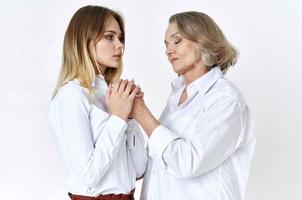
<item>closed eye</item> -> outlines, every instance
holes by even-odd
[[[179,44],[182,40],[183,39],[179,39],[175,41],[174,44]]]

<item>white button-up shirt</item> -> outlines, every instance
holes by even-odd
[[[95,94],[94,98],[90,97],[87,89],[81,86],[80,82],[76,79],[70,81],[59,89],[57,94],[51,103],[49,116],[51,124],[57,137],[62,157],[65,163],[67,174],[67,181],[64,183],[69,193],[88,196],[96,196],[102,194],[106,194],[113,193],[117,194],[121,193],[128,194],[135,186],[136,177],[140,177],[144,173],[146,165],[146,152],[144,144],[144,139],[139,128],[134,120],[131,120],[127,123],[119,117],[108,114],[108,108],[105,102],[106,91],[109,90],[103,76],[98,76],[94,82]]]
[[[243,97],[235,86],[223,76],[219,67],[216,67],[190,84],[187,88],[188,99],[182,104],[178,105],[180,98],[185,87],[183,77],[177,78],[172,84],[172,93],[164,110],[160,118],[161,125],[156,128],[149,139],[148,144],[149,153],[147,170],[144,179],[141,197],[142,200],[243,200],[249,172],[249,168],[253,153],[255,144],[254,125],[249,109]]]

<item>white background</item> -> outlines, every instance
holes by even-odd
[[[31,0],[19,2],[15,1],[0,2],[0,145],[0,199],[49,200],[67,200],[66,192],[63,186],[64,172],[54,136],[48,122],[48,112],[51,95],[59,72],[64,32],[71,17],[79,7],[89,4],[108,6],[123,13],[126,21],[126,47],[123,78],[134,78],[144,90],[146,102],[155,115],[159,116],[166,102],[170,89],[170,81],[175,77],[164,53],[163,39],[169,16],[179,11],[197,10],[209,14],[220,26],[229,40],[240,50],[239,63],[226,74],[241,90],[252,110],[256,123],[257,144],[246,195],[248,200],[294,200],[302,198],[302,134],[301,129],[302,99],[302,61],[301,57],[302,47],[302,2],[297,0],[278,1],[270,0],[228,0],[142,1],[138,0],[76,1],[47,0],[43,2]],[[141,191],[138,183],[137,194]]]

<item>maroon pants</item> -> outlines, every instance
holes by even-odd
[[[72,200],[134,200],[134,190],[132,190],[130,194],[112,194],[100,195],[96,197],[85,196],[79,195],[74,195],[70,193],[68,193],[68,194],[71,199]]]

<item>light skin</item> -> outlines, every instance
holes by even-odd
[[[120,66],[120,62],[121,62],[124,44],[122,42],[122,33],[120,27],[118,23],[114,17],[110,16],[108,20],[108,24],[105,30],[103,37],[96,43],[95,48],[96,60],[100,66],[101,69],[105,69],[107,67],[116,68]]]
[[[174,72],[184,77],[184,81],[186,86],[179,101],[179,105],[183,104],[187,98],[187,91],[186,89],[189,84],[203,75],[208,71],[205,65],[202,60],[202,56],[201,51],[197,43],[187,39],[181,35],[175,22],[173,22],[168,25],[165,35],[166,54],[169,61],[172,65]],[[143,98],[140,98],[135,100],[133,105],[132,114],[134,117],[140,124],[148,136],[150,137],[155,128],[160,125],[159,121],[155,118],[146,105]]]
[[[115,68],[119,68],[122,57],[123,49],[124,46],[122,42],[122,33],[119,25],[115,18],[111,16],[108,20],[108,24],[106,28],[103,36],[95,45],[95,58],[99,65],[100,72],[101,74],[108,67]],[[142,98],[143,94],[138,86],[135,85],[133,80],[129,81],[120,79],[114,85],[109,85],[109,89],[106,96],[106,102],[111,113],[127,121],[132,108],[133,103],[136,98]]]

